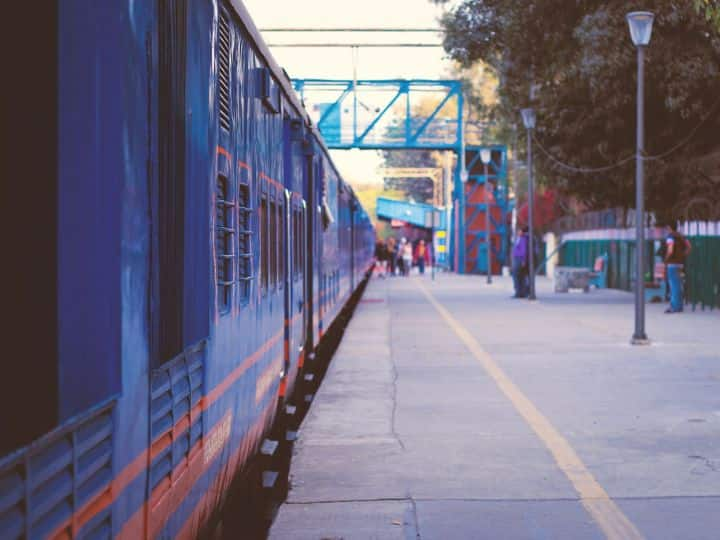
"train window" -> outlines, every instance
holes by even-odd
[[[232,246],[232,240],[234,231],[231,217],[233,204],[229,186],[229,179],[222,175],[218,175],[216,190],[216,218],[215,235],[217,296],[218,310],[223,313],[228,312],[230,307],[233,279],[233,268],[234,256]]]
[[[296,232],[295,235],[295,253],[296,277],[300,277],[299,276],[302,270],[301,262],[302,238],[301,215],[299,209],[295,213],[296,226],[295,227]]]
[[[307,233],[306,222],[306,211],[304,207],[299,214],[300,223],[299,230],[300,228],[299,243],[299,265],[301,270],[305,273],[306,249],[311,249],[311,246],[306,246],[306,237]],[[310,274],[312,272],[307,272]]]
[[[213,245],[217,231],[208,229],[208,224],[213,223],[214,204],[193,204],[194,201],[208,201],[208,184],[200,181],[186,169],[186,150],[188,142],[197,136],[201,127],[189,122],[186,111],[189,100],[186,95],[188,71],[188,2],[184,0],[165,0],[159,3],[158,68],[158,183],[157,198],[158,246],[156,279],[157,303],[153,328],[158,338],[153,340],[155,363],[164,364],[208,337],[212,295],[208,285],[216,278],[212,269],[215,263]],[[225,188],[232,194],[232,186],[228,183]],[[223,249],[225,253],[232,253],[232,247]],[[213,238],[212,243],[207,240],[209,232]],[[222,281],[232,281],[232,276]],[[219,186],[213,185],[213,191]]]
[[[218,23],[218,44],[217,49],[218,53],[217,86],[218,98],[217,102],[219,121],[221,127],[229,132],[230,128],[230,62],[231,36],[229,20],[227,15],[221,11]]]
[[[279,217],[278,221],[279,225],[278,250],[279,255],[278,264],[278,279],[280,288],[284,287],[285,275],[285,260],[287,255],[286,252],[286,214],[284,205],[280,204],[278,206],[278,213]]]
[[[250,289],[250,282],[252,279],[252,247],[251,215],[252,213],[249,184],[241,183],[238,186],[237,202],[238,206],[238,290],[239,298],[241,303],[247,303],[249,299]]]
[[[269,220],[268,251],[269,249],[269,265],[268,270],[270,281],[270,286],[274,288],[277,282],[277,205],[275,201],[271,199],[270,203]]]
[[[13,102],[12,109],[3,113],[2,124],[8,133],[32,135],[33,144],[14,144],[11,151],[3,152],[3,217],[10,223],[23,224],[22,231],[10,226],[2,226],[3,266],[2,294],[3,360],[0,381],[0,457],[32,441],[57,425],[62,380],[58,368],[63,350],[62,333],[69,332],[67,359],[89,367],[71,374],[70,380],[88,372],[94,384],[99,374],[118,374],[121,360],[119,343],[105,341],[112,330],[119,336],[120,322],[120,248],[122,226],[117,223],[117,237],[87,225],[119,222],[123,203],[122,176],[116,174],[112,150],[99,157],[100,152],[107,149],[106,129],[94,114],[72,114],[72,104],[99,103],[98,89],[93,85],[76,85],[75,74],[90,78],[96,60],[116,51],[110,47],[88,54],[85,45],[93,41],[86,15],[103,11],[91,2],[81,11],[53,1],[43,5],[40,17],[37,3],[18,3],[13,17],[4,14],[7,29],[17,20],[33,21],[32,60],[12,67],[23,83],[5,86],[3,104]],[[25,507],[25,477],[19,477],[21,468],[3,467],[0,494],[2,501],[0,536],[9,537],[14,524],[21,524],[38,503]],[[74,45],[84,51],[60,57],[59,44],[67,51]],[[14,50],[3,48],[4,60],[23,58]],[[89,389],[77,385],[79,391],[105,391],[100,380]],[[82,38],[61,29],[88,29]],[[97,176],[87,171],[107,173],[106,182],[97,182]],[[64,276],[61,270],[63,262],[70,267]],[[82,122],[84,131],[74,129]],[[92,81],[104,80],[99,74]],[[40,148],[44,159],[37,159]],[[92,155],[85,153],[92,146]]]
[[[260,274],[261,288],[263,293],[267,291],[269,285],[268,258],[268,222],[267,218],[268,210],[268,202],[266,196],[262,196],[260,204],[259,214],[258,214],[260,237],[259,245],[260,249]]]
[[[297,262],[296,258],[297,248],[297,227],[296,210],[291,207],[290,218],[290,238],[288,239],[290,242],[290,254],[289,261],[290,267],[288,270],[293,281],[297,276]]]
[[[293,242],[294,246],[293,251],[293,276],[296,281],[299,277],[301,269],[300,264],[301,237],[300,216],[300,210],[293,210]]]

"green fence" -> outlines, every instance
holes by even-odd
[[[708,307],[712,309],[716,307],[720,308],[720,237],[714,236],[690,236],[689,239],[692,245],[692,249],[686,264],[686,300],[694,307],[699,306],[703,308]]]
[[[568,240],[560,248],[560,264],[564,266],[576,266],[592,268],[597,257],[608,253],[608,287],[631,291],[634,285],[635,275],[635,242],[631,240]],[[686,302],[701,309],[720,307],[720,237],[712,236],[690,236],[689,239],[693,247],[686,265]],[[645,278],[649,278],[653,268],[655,243],[648,240],[646,251],[647,256],[646,267],[649,271]]]

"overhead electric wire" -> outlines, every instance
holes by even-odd
[[[270,47],[285,47],[308,48],[326,48],[349,47],[355,48],[364,47],[377,47],[381,48],[404,47],[428,47],[439,48],[444,46],[442,44],[424,43],[273,43],[267,45]]]
[[[567,170],[583,174],[588,174],[608,171],[620,167],[629,162],[636,159],[636,154],[633,154],[613,164],[599,167],[583,167],[571,165],[560,160],[551,154],[540,142],[536,136],[533,141],[545,156],[556,165]],[[720,98],[718,98],[699,122],[684,139],[666,151],[656,155],[647,156],[643,156],[643,161],[659,160],[673,153],[690,141],[702,126],[712,115],[714,111],[720,104]]]
[[[700,121],[683,140],[668,150],[660,154],[652,156],[645,156],[644,160],[657,160],[667,156],[674,152],[691,140],[695,134],[706,121],[710,118],[713,113],[715,108],[720,104],[720,97],[719,97]]]
[[[552,161],[552,162],[561,167],[574,172],[586,174],[601,172],[605,172],[619,167],[635,159],[636,155],[634,154],[619,161],[614,164],[605,166],[592,168],[588,167],[580,167],[571,165],[561,161],[552,155],[549,151],[545,149],[536,137],[532,140],[546,157]]]
[[[410,32],[433,32],[440,33],[444,30],[437,28],[297,28],[289,27],[287,28],[268,28],[259,30],[262,32],[325,32],[329,33],[336,32]]]

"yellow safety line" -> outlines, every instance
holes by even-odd
[[[550,422],[534,405],[510,379],[476,340],[432,295],[420,282],[414,280],[422,292],[473,355],[527,423],[550,451],[559,467],[573,485],[580,497],[580,502],[594,519],[609,540],[634,540],[644,538],[634,525],[624,514],[593,476],[570,445]]]

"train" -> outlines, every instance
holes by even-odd
[[[14,88],[17,111],[43,117],[42,129],[32,128],[33,159],[24,178],[13,185],[25,215],[22,238],[13,238],[13,267],[22,271],[11,287],[18,298],[14,317],[4,327],[23,355],[3,376],[3,398],[12,401],[0,452],[0,538],[194,538],[201,534],[237,476],[259,450],[274,421],[293,394],[330,327],[372,272],[376,231],[351,186],[341,177],[317,128],[239,0],[58,1],[23,7],[38,37],[53,46],[37,49],[29,77],[44,77],[48,83]]]

